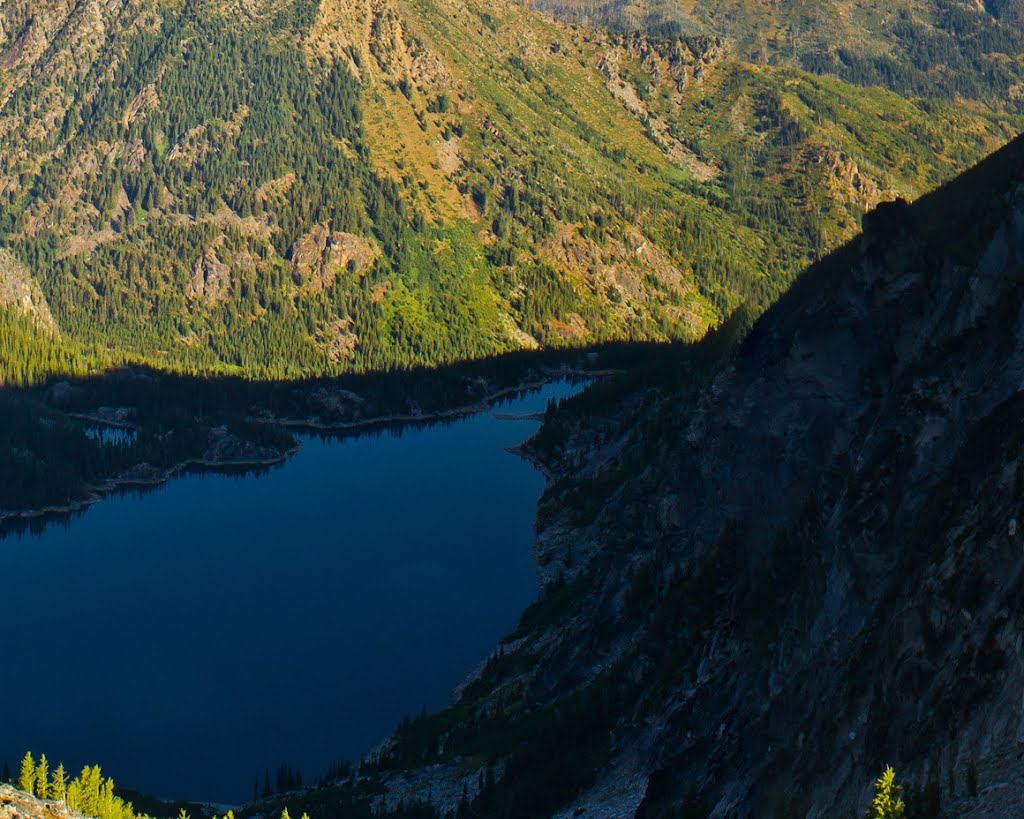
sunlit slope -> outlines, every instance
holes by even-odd
[[[724,38],[739,59],[760,64],[783,64],[837,77],[857,85],[881,85],[904,94],[951,100],[958,98],[1019,111],[1024,100],[1024,32],[1021,27],[1024,8],[1015,0],[806,0],[780,0],[768,3],[757,0],[645,0],[639,3],[622,0],[539,0],[539,6],[566,20],[608,26],[621,31],[644,31],[661,36],[708,35]]]
[[[125,3],[8,1],[0,12],[0,240],[37,280],[65,344],[98,362],[143,361],[165,368],[282,377],[439,363],[540,345],[587,344],[605,340],[695,338],[741,302],[770,304],[800,267],[851,234],[863,209],[894,195],[916,196],[1007,139],[1014,124],[1002,114],[907,101],[889,92],[867,91],[786,68],[759,68],[737,59],[714,37],[655,41],[567,27],[516,3],[376,0],[205,0],[135,0]]]

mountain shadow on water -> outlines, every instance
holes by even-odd
[[[673,355],[673,345],[615,343],[585,349],[513,353],[461,364],[396,372],[278,382],[257,382],[238,378],[181,376],[138,367],[118,369],[97,377],[51,380],[40,387],[0,390],[0,531],[37,527],[80,511],[110,491],[145,491],[186,470],[255,473],[281,463],[297,447],[296,433],[338,437],[445,421],[486,408],[490,403],[563,377],[587,378],[632,366],[636,361]]]

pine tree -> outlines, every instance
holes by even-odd
[[[67,794],[67,778],[65,769],[62,763],[58,765],[52,776],[50,788],[50,797],[56,800],[65,801]]]
[[[904,816],[905,806],[900,796],[902,787],[896,783],[894,770],[890,765],[876,783],[876,791],[871,810],[868,815],[868,819],[899,819]]]
[[[34,759],[31,753],[28,751],[22,761],[18,782],[19,789],[28,793],[33,793],[35,782],[35,764]]]
[[[100,801],[100,790],[102,786],[102,776],[99,766],[85,766],[80,774],[81,792],[81,801],[80,810],[84,813],[95,815],[99,813]]]
[[[68,784],[67,792],[65,802],[69,810],[74,811],[80,810],[83,798],[81,782],[76,778]]]
[[[291,819],[287,806],[282,810],[281,819]]]
[[[35,772],[35,792],[36,796],[42,799],[49,798],[49,767],[47,758],[45,754],[42,754]]]

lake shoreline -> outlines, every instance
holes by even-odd
[[[549,377],[504,388],[468,404],[448,409],[416,414],[395,414],[349,422],[321,422],[310,419],[280,418],[275,419],[249,418],[251,422],[292,429],[311,431],[354,431],[399,424],[415,424],[451,420],[488,411],[496,401],[523,391],[535,391],[564,378],[593,380],[620,374],[623,370],[585,370],[575,369],[553,371]]]
[[[144,475],[127,473],[87,486],[83,498],[65,503],[18,510],[0,510],[0,540],[22,525],[45,524],[83,513],[95,504],[121,491],[157,489],[188,470],[201,470],[219,473],[254,470],[282,465],[302,448],[299,440],[291,446],[271,454],[266,451],[260,457],[219,459],[200,457],[186,458],[166,468],[157,468],[145,463],[137,465],[137,469],[149,468],[153,473]],[[351,422],[323,423],[310,418],[247,418],[249,422],[301,432],[359,432],[399,425],[418,425],[458,419],[489,411],[496,401],[526,391],[535,391],[564,378],[592,380],[617,374],[620,370],[559,369],[550,373],[548,377],[503,388],[465,405],[419,414],[392,414]],[[76,413],[75,417],[98,425],[121,429],[136,429],[134,425],[118,421],[112,421],[92,413]],[[551,477],[547,469],[518,445],[507,450],[528,460],[549,481]]]
[[[43,523],[83,512],[93,505],[116,493],[136,489],[143,490],[158,488],[187,470],[207,470],[215,472],[225,472],[238,469],[244,471],[280,465],[301,449],[301,444],[296,444],[277,455],[264,458],[220,461],[200,458],[186,459],[170,467],[154,470],[153,474],[145,477],[128,475],[106,480],[88,487],[88,495],[82,499],[62,505],[51,505],[33,509],[10,511],[0,511],[0,540],[5,535],[1,527],[21,522],[27,523],[38,522]]]

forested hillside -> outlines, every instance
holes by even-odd
[[[605,339],[695,339],[741,302],[769,305],[802,266],[853,233],[860,213],[883,198],[919,195],[1010,137],[1017,120],[1001,109],[916,101],[815,76],[793,66],[761,67],[738,58],[734,42],[714,36],[620,39],[551,22],[530,8],[497,0],[299,0],[99,2],[95,0],[9,0],[0,11],[0,236],[16,265],[0,265],[1,280],[18,264],[28,271],[41,297],[30,303],[0,295],[6,336],[0,380],[12,384],[54,372],[85,372],[133,361],[185,372],[230,372],[265,378],[397,368],[472,358],[525,347],[593,344]]]
[[[612,0],[539,0],[539,6],[569,20],[607,26],[623,32],[647,32],[660,38],[703,34],[728,38],[739,58],[758,64],[785,65],[836,77],[855,85],[881,85],[904,95],[936,99],[966,99],[991,107],[1020,110],[1024,102],[1024,33],[1021,29],[1024,7],[1016,0],[892,0],[883,4],[869,0],[703,0],[674,3],[657,0],[641,4]]]

